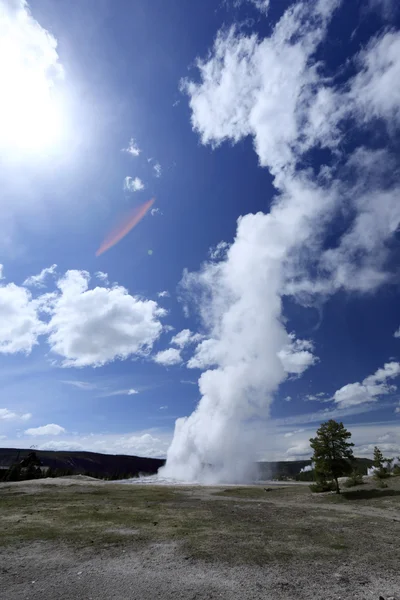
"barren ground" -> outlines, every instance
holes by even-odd
[[[104,599],[132,600],[207,599],[315,599],[367,600],[394,597],[400,599],[400,477],[390,479],[388,489],[376,490],[372,482],[354,489],[339,497],[333,494],[312,495],[307,486],[273,487],[266,491],[261,487],[177,487],[126,485],[93,481],[88,478],[79,478],[0,484],[0,598],[5,600]]]

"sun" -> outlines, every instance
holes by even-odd
[[[18,81],[12,90],[7,93],[5,98],[0,99],[0,145],[4,148],[25,151],[34,151],[39,152],[56,145],[61,136],[63,128],[63,117],[60,103],[57,98],[52,96],[51,90],[47,89],[39,82],[28,76],[24,81]]]
[[[40,26],[32,17],[25,4],[16,2],[0,15],[0,79],[1,83],[0,106],[0,151],[3,155],[28,152],[38,153],[56,146],[62,135],[65,121],[63,112],[62,91],[64,76],[64,70],[58,59],[57,43],[54,37]]]

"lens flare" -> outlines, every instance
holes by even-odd
[[[99,256],[116,244],[132,230],[141,220],[146,214],[153,204],[155,200],[154,198],[135,208],[133,210],[123,222],[123,223],[116,228],[106,237],[97,251],[95,256]]]

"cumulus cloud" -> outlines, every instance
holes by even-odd
[[[182,359],[180,350],[173,348],[169,348],[165,350],[158,352],[153,358],[154,362],[161,365],[165,366],[169,366],[176,365],[182,363]]]
[[[388,81],[400,81],[396,76],[400,60],[397,33],[387,32],[375,38],[352,61],[354,72],[345,84],[336,84],[336,77],[327,77],[322,63],[316,62],[315,52],[324,40],[329,22],[340,2],[335,0],[317,1],[293,4],[282,16],[269,37],[261,38],[234,28],[220,32],[205,60],[197,59],[198,80],[185,80],[181,87],[188,94],[193,129],[198,133],[203,144],[215,147],[227,141],[234,143],[251,136],[260,166],[269,168],[277,193],[268,213],[249,214],[239,218],[235,238],[222,260],[205,263],[198,273],[185,273],[181,287],[198,310],[208,337],[200,343],[188,365],[208,370],[198,379],[202,398],[192,416],[177,421],[165,471],[171,477],[199,480],[210,463],[219,465],[208,475],[218,480],[233,479],[246,470],[260,442],[254,434],[251,441],[242,434],[244,422],[259,416],[266,417],[275,391],[289,373],[298,374],[317,361],[308,342],[294,339],[286,332],[281,297],[288,295],[307,305],[317,296],[321,299],[339,290],[371,292],[391,278],[387,270],[388,242],[397,229],[400,220],[399,185],[391,166],[396,159],[389,148],[362,147],[350,150],[345,136],[349,128],[362,130],[364,143],[369,144],[365,133],[380,119],[391,130],[398,126],[398,85],[395,92],[387,93]],[[309,163],[308,152],[323,147],[330,153],[330,160],[316,172],[303,165]],[[333,221],[343,214],[348,220],[344,233],[333,244],[329,239]],[[377,380],[371,387],[385,385]],[[345,411],[359,408],[348,405]],[[347,404],[342,392],[342,406]]]
[[[192,332],[188,329],[184,329],[171,338],[171,345],[175,345],[179,347],[179,348],[183,348],[191,344],[199,342],[203,337],[201,334]]]
[[[144,183],[142,181],[139,177],[132,178],[132,177],[127,176],[124,181],[124,189],[129,192],[135,192],[142,191],[145,187]]]
[[[38,337],[46,332],[46,328],[38,316],[38,303],[32,299],[31,293],[25,288],[18,286],[12,283],[2,286],[0,284],[0,353],[7,354],[12,354],[20,352],[27,354],[31,352],[33,347],[38,343]]]
[[[294,334],[290,334],[291,342],[283,347],[284,348],[278,352],[278,356],[280,359],[286,372],[291,374],[300,375],[307,369],[313,365],[319,360],[312,352],[314,348],[313,343],[307,340],[300,340],[295,338]]]
[[[31,413],[26,413],[20,414],[10,410],[6,408],[0,408],[0,420],[8,421],[15,420],[21,420],[25,421],[29,420],[32,416]]]
[[[400,374],[400,363],[395,362],[385,363],[383,368],[377,370],[376,373],[364,379],[361,383],[359,382],[348,384],[336,391],[333,397],[335,403],[344,408],[371,402],[376,402],[380,396],[387,395],[397,390],[396,386],[388,384],[388,380],[397,378]]]
[[[395,331],[394,336],[396,338],[400,338],[400,326],[399,329]]]
[[[165,291],[158,292],[157,296],[160,298],[170,297],[170,293],[168,291],[164,290]]]
[[[153,167],[153,169],[154,173],[157,178],[160,178],[162,174],[162,168],[160,164],[161,163],[156,163]]]
[[[154,301],[140,299],[130,295],[126,289],[121,286],[115,286],[111,288],[97,287],[89,290],[89,274],[84,271],[69,271],[57,283],[59,294],[50,301],[48,309],[52,315],[48,324],[49,335],[48,340],[52,352],[62,357],[62,366],[67,367],[100,366],[116,359],[125,359],[131,356],[142,356],[147,354],[162,332],[162,326],[159,319],[166,314]]]
[[[132,156],[137,157],[141,152],[141,150],[135,141],[134,138],[131,138],[127,147],[122,150],[123,152],[127,152],[128,153]]]
[[[45,268],[37,275],[34,275],[27,278],[23,283],[24,286],[42,288],[46,287],[45,281],[49,275],[53,275],[56,273],[57,265],[53,264],[51,267]]]
[[[48,424],[46,425],[27,429],[24,433],[31,436],[40,436],[55,435],[59,435],[66,432],[64,428],[59,425],[55,424]]]

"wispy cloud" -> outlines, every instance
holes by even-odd
[[[53,264],[51,267],[45,268],[37,275],[29,276],[23,283],[24,286],[42,288],[46,287],[45,281],[47,277],[56,274],[57,265]]]
[[[161,163],[156,163],[153,167],[153,169],[154,173],[157,178],[160,178],[162,174],[162,168],[160,164]]]
[[[107,285],[109,284],[108,275],[107,273],[101,271],[98,271],[95,273],[95,277],[105,284]]]
[[[61,380],[61,383],[75,387],[81,390],[88,391],[94,390],[98,389],[98,388],[97,384],[92,383],[83,381],[73,380]]]
[[[127,148],[122,149],[123,152],[128,152],[131,156],[138,157],[141,152],[141,150],[135,141],[134,138],[131,138],[127,147]]]
[[[139,394],[139,391],[133,388],[129,388],[127,389],[115,390],[111,391],[107,391],[101,394],[102,397],[124,396],[130,396],[134,395]]]

